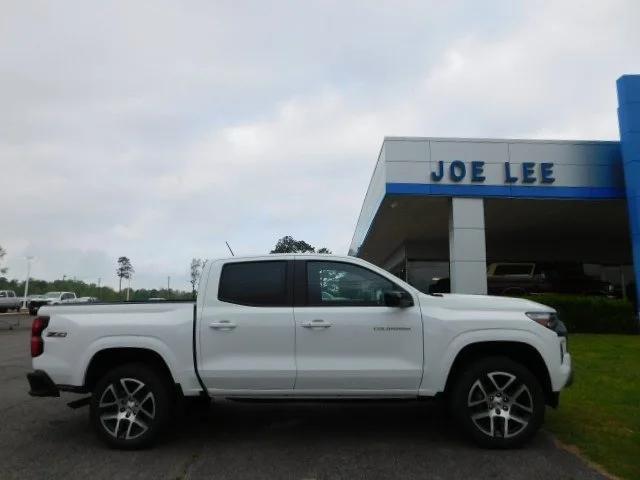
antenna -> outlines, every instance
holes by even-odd
[[[226,240],[225,243],[231,253],[232,256],[235,256],[234,253],[229,244]]]

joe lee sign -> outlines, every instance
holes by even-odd
[[[554,183],[555,179],[553,175],[553,163],[546,163],[524,162],[519,167],[515,166],[513,168],[510,162],[504,162],[504,183],[511,184],[517,183],[530,184],[537,183],[546,184],[550,184]],[[446,177],[451,181],[456,183],[462,181],[468,177],[473,183],[483,183],[486,179],[484,172],[485,162],[479,161],[464,162],[459,160],[454,160],[446,169],[443,161],[436,162],[435,170],[431,172],[431,178],[432,182],[439,182]]]

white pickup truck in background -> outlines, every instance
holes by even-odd
[[[29,313],[33,315],[37,314],[39,308],[45,305],[53,305],[76,302],[78,298],[74,292],[52,291],[33,299],[29,301],[28,305]]]
[[[27,374],[33,396],[59,396],[60,391],[89,393],[90,417],[98,435],[110,445],[120,448],[138,448],[151,444],[161,433],[182,397],[299,399],[444,397],[459,426],[481,446],[507,448],[521,445],[533,436],[544,420],[545,405],[557,406],[560,392],[571,380],[571,357],[567,350],[566,331],[552,308],[524,299],[452,294],[425,295],[386,271],[357,258],[322,255],[271,255],[262,257],[232,258],[209,262],[201,279],[196,303],[162,302],[142,304],[83,304],[43,306],[33,322],[31,344],[34,372]]]

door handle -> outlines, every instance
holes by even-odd
[[[312,321],[303,322],[301,325],[305,328],[311,328],[309,329],[318,328],[328,328],[332,326],[332,324],[331,323],[321,319],[316,319]]]
[[[227,320],[222,320],[218,322],[211,322],[209,325],[210,328],[219,330],[222,329],[232,329],[236,328],[236,324]]]

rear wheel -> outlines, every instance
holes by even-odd
[[[136,449],[149,446],[157,439],[167,425],[171,403],[168,383],[162,374],[144,364],[134,364],[121,365],[107,373],[97,384],[93,392],[90,407],[91,421],[101,439],[111,446],[122,449]]]
[[[524,366],[505,357],[490,357],[474,362],[456,380],[452,393],[453,413],[459,425],[479,445],[489,448],[512,448],[520,446],[532,438],[543,422],[545,408],[544,393],[536,377]]]

